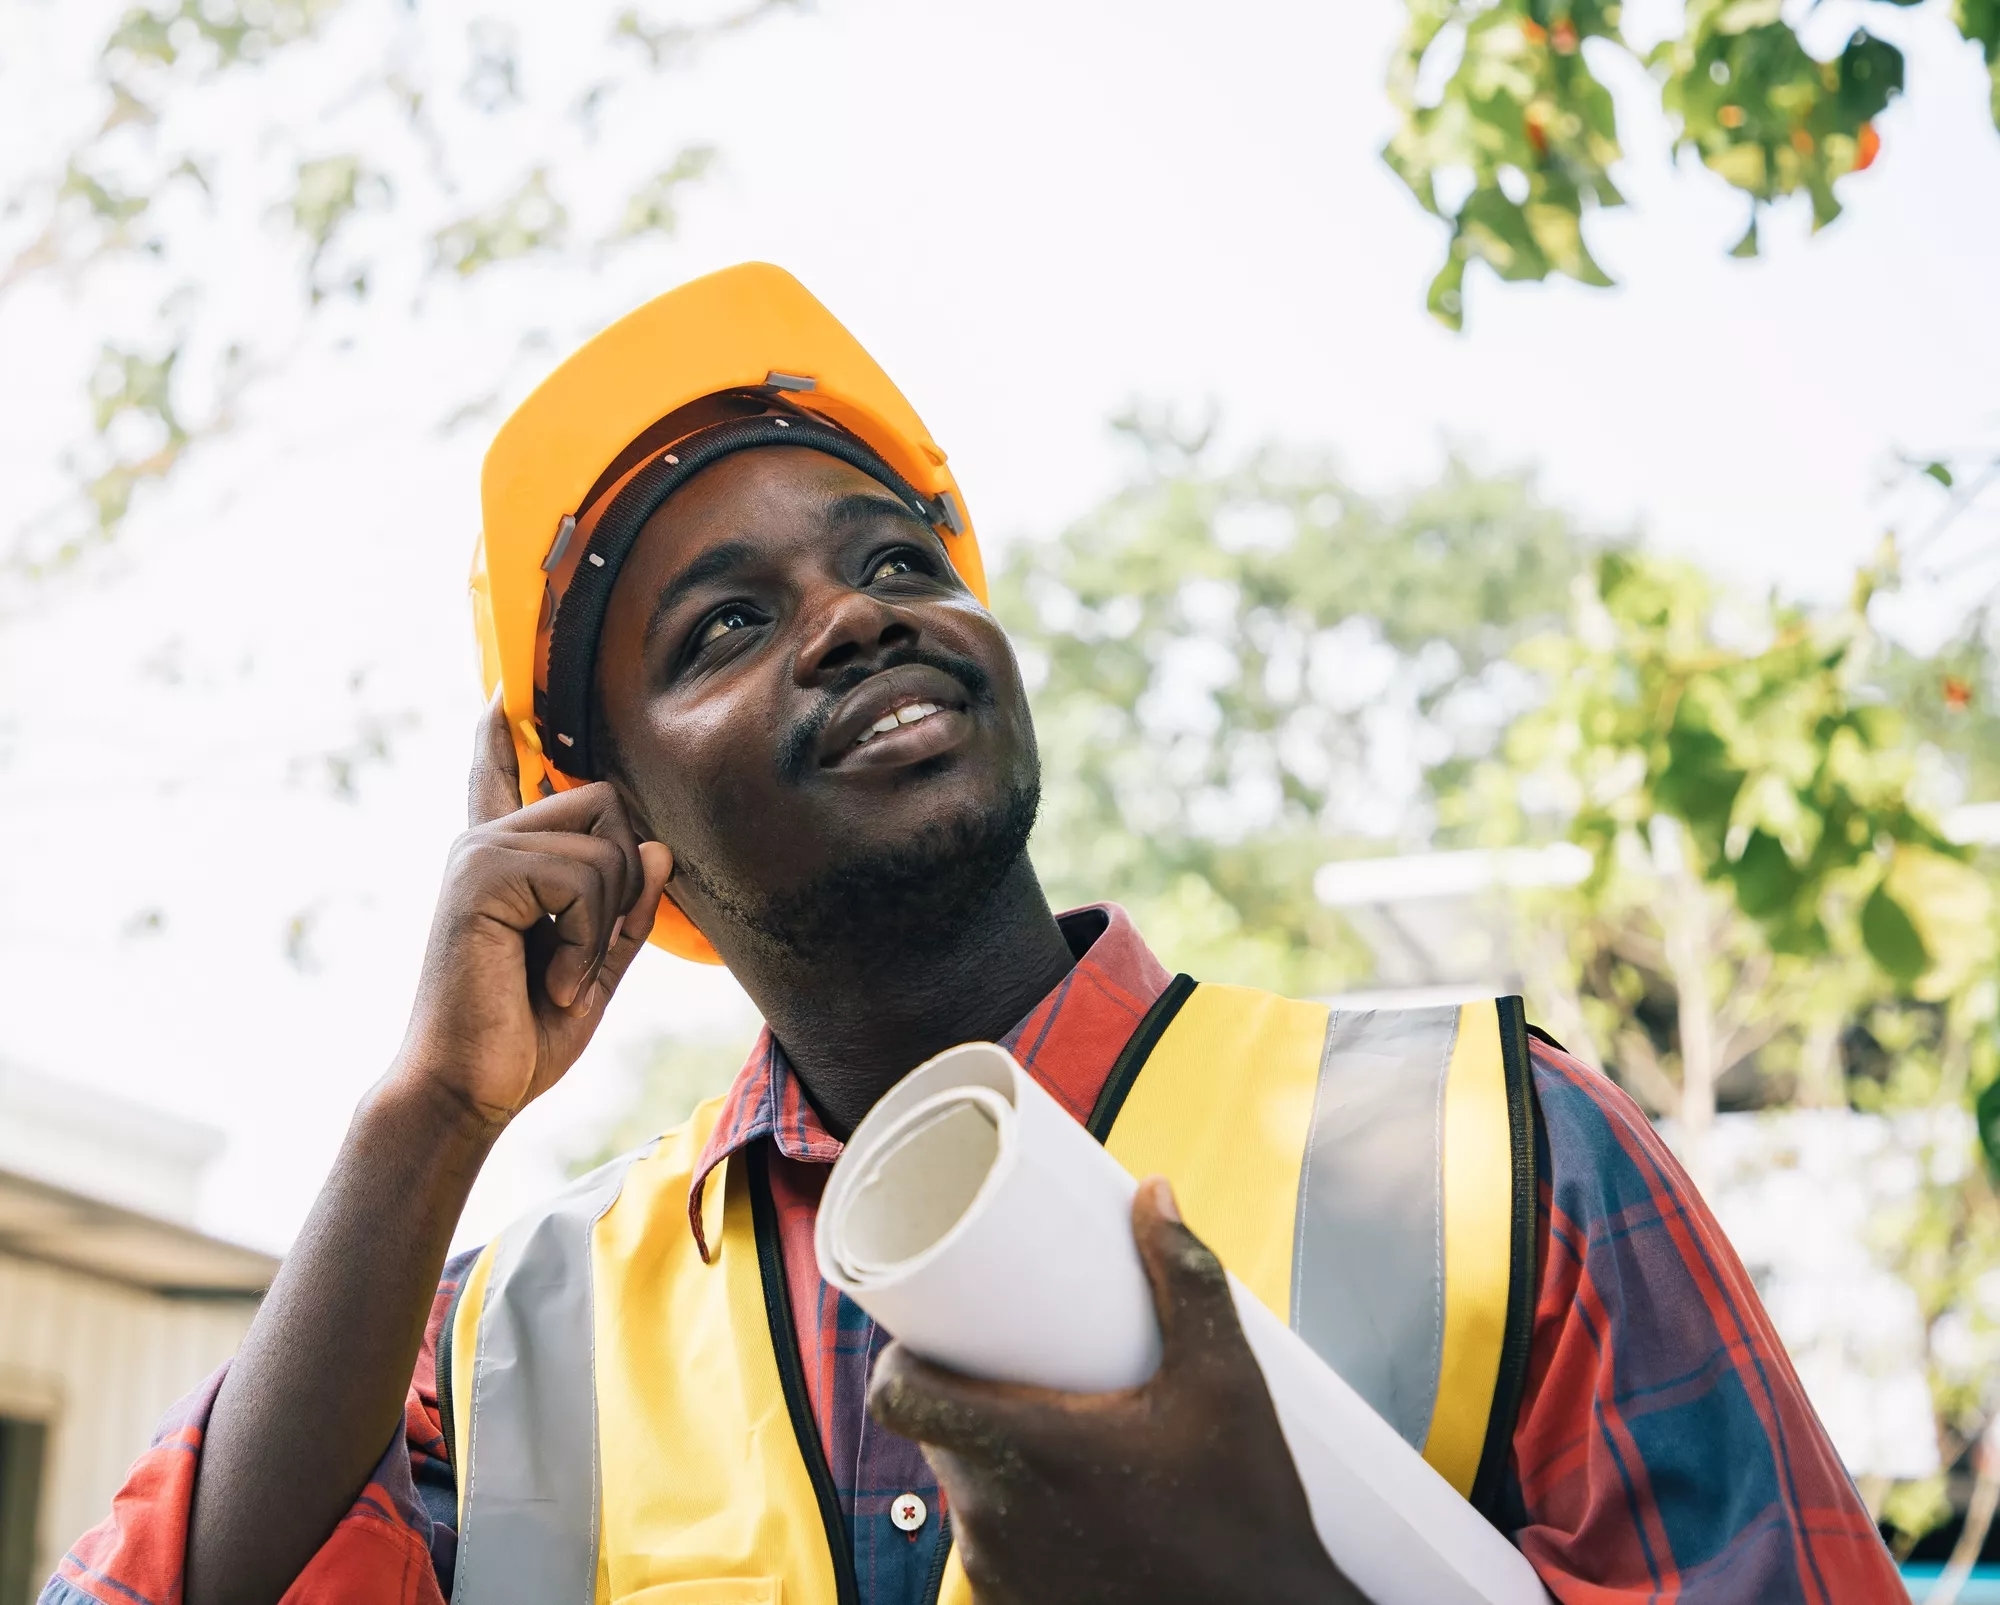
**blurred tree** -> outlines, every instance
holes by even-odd
[[[1407,0],[1408,23],[1391,65],[1388,88],[1401,120],[1383,155],[1425,208],[1451,226],[1446,260],[1428,290],[1428,308],[1450,328],[1463,324],[1463,278],[1470,262],[1483,261],[1504,280],[1540,280],[1557,273],[1597,286],[1611,282],[1583,241],[1582,223],[1591,209],[1624,204],[1608,172],[1620,155],[1615,103],[1600,74],[1618,54],[1633,55],[1617,0]],[[1857,26],[1832,60],[1811,54],[1776,0],[1684,0],[1681,30],[1642,57],[1674,126],[1674,152],[1690,152],[1750,199],[1750,218],[1734,254],[1756,255],[1761,208],[1786,195],[1807,195],[1817,229],[1840,214],[1835,182],[1872,164],[1881,146],[1874,120],[1904,85],[1904,57],[1894,45]],[[2000,123],[2000,5],[1993,0],[1955,0],[1951,22],[1984,59],[1991,76],[1993,117]]]
[[[75,494],[36,512],[0,541],[16,570],[47,571],[117,531],[142,486],[163,481],[192,449],[230,431],[249,395],[330,352],[364,360],[393,347],[401,381],[433,388],[434,422],[452,427],[490,411],[548,352],[630,304],[630,286],[607,271],[674,231],[681,194],[707,171],[713,151],[672,135],[656,75],[685,67],[702,47],[797,0],[695,0],[672,22],[611,0],[492,16],[466,2],[407,7],[382,0],[155,0],[136,6],[46,8],[44,51],[21,53],[5,71],[47,69],[79,41],[91,58],[92,97],[60,106],[71,122],[0,207],[0,298],[51,278],[85,298],[103,340],[77,377],[89,400],[88,424],[69,455]],[[566,282],[524,309],[484,291],[498,270],[567,270]],[[484,337],[485,365],[469,373],[438,345],[470,319]]]
[[[1977,1458],[1976,1446],[2000,1424],[2000,1303],[1993,1286],[2000,1259],[2000,1203],[1989,1164],[1981,1167],[1965,1105],[1967,1088],[2000,1084],[2000,1054],[1994,1034],[1991,973],[1940,1005],[1908,998],[1880,1000],[1860,1013],[1843,1041],[1853,1104],[1888,1119],[1895,1143],[1908,1159],[1914,1184],[1897,1204],[1872,1221],[1872,1248],[1915,1294],[1926,1340],[1927,1370],[1943,1469],[1936,1476],[1890,1488],[1880,1508],[1903,1551],[1965,1507],[1966,1562],[1978,1554],[1989,1522],[1995,1463]],[[1980,1489],[1952,1488],[1955,1470],[1968,1462]]]
[[[1508,841],[1560,833],[1591,850],[1595,872],[1578,887],[1519,907],[1520,950],[1538,1015],[1676,1126],[1676,1145],[1699,1178],[1716,1106],[1848,1105],[1883,1116],[1913,1178],[1907,1197],[1873,1224],[1874,1250],[1917,1296],[1942,1464],[1950,1469],[1969,1453],[2000,1409],[2000,1307],[1990,1290],[2000,1263],[2000,1204],[1985,1170],[2000,1167],[2000,987],[1996,987],[1995,867],[1944,838],[1943,806],[1992,783],[1991,730],[1970,719],[1970,690],[1939,698],[1944,680],[1985,693],[1993,679],[1978,630],[1933,661],[1887,647],[1867,624],[1874,589],[1895,574],[1891,550],[1842,607],[1813,614],[1770,601],[1750,606],[1687,565],[1611,552],[1577,586],[1571,627],[1524,644],[1518,659],[1538,675],[1547,697],[1514,723],[1496,752],[1439,799],[1445,837]],[[1879,1506],[1905,1549],[1954,1512],[1944,1475],[1884,1491]],[[1972,1511],[1991,1510],[1991,1467],[1983,1462]]]
[[[1563,834],[1591,851],[1595,871],[1575,891],[1543,898],[1533,912],[1534,929],[1565,933],[1525,955],[1545,1009],[1657,1112],[1677,1115],[1686,1149],[1696,1160],[1725,1076],[1745,1070],[1743,1100],[1845,1104],[1842,1041],[1870,1009],[1902,999],[1974,1013],[1990,1033],[1995,905],[1988,880],[1940,830],[1938,752],[1919,741],[1880,689],[1881,645],[1866,621],[1877,574],[1864,573],[1848,606],[1815,616],[1776,603],[1743,606],[1690,566],[1619,552],[1601,556],[1590,579],[1578,583],[1570,627],[1524,644],[1517,661],[1537,674],[1547,696],[1514,723],[1498,750],[1440,798],[1446,837],[1505,843]]]
[[[743,1037],[661,1035],[643,1050],[633,1065],[633,1102],[587,1153],[576,1158],[568,1167],[572,1176],[583,1174],[683,1123],[698,1104],[725,1091],[746,1060],[754,1033],[745,1033]]]
[[[1135,414],[1120,425],[1142,456],[1132,483],[1053,541],[1017,543],[997,573],[994,596],[1031,674],[1045,777],[1044,810],[1032,850],[1053,897],[1123,901],[1170,960],[1206,976],[1321,994],[1367,975],[1371,962],[1342,919],[1313,896],[1313,872],[1330,858],[1387,841],[1421,846],[1431,830],[1426,773],[1450,773],[1486,753],[1533,693],[1532,680],[1508,656],[1526,637],[1561,621],[1570,577],[1594,544],[1538,499],[1526,475],[1481,475],[1455,459],[1432,488],[1389,502],[1362,495],[1323,456],[1267,449],[1228,469],[1210,465],[1210,432]]]

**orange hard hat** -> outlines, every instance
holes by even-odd
[[[935,527],[958,574],[983,603],[988,593],[978,545],[945,456],[907,401],[852,335],[793,276],[770,264],[746,263],[694,280],[649,302],[595,336],[555,369],[504,422],[483,460],[482,523],[470,580],[486,693],[499,689],[519,760],[523,804],[583,782],[592,771],[575,750],[584,724],[560,713],[551,725],[550,655],[563,653],[562,626],[590,612],[584,664],[594,662],[595,628],[621,560],[645,518],[632,516],[628,487],[663,496],[721,452],[783,440],[845,457],[891,486]],[[668,898],[655,919],[652,942],[688,959],[721,962],[709,942]],[[606,568],[601,543],[623,544]],[[577,659],[575,626],[565,662]],[[698,449],[677,455],[683,440]]]

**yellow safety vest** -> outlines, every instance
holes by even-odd
[[[807,1399],[761,1143],[729,1159],[703,1199],[713,1260],[701,1260],[685,1215],[695,1167],[721,1108],[712,1100],[678,1130],[590,1175],[486,1247],[467,1279],[441,1345],[439,1380],[461,1503],[453,1605],[856,1605],[858,1593],[837,1497]],[[1525,1022],[1516,997],[1425,1010],[1349,1011],[1178,976],[1119,1055],[1089,1126],[1133,1174],[1169,1176],[1189,1226],[1458,1489],[1490,1512],[1504,1469],[1526,1368],[1534,1295],[1534,1137]],[[954,1558],[939,1568],[939,1600],[968,1605],[970,1589]]]

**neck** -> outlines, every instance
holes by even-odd
[[[967,909],[953,932],[942,940],[930,929],[899,940],[899,932],[804,966],[773,954],[731,956],[732,968],[781,1044],[828,1128],[843,1140],[889,1087],[920,1062],[961,1042],[998,1039],[1014,1027],[1066,974],[1075,962],[1024,853],[981,907]]]

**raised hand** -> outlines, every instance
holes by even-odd
[[[1077,1394],[974,1380],[927,1364],[896,1343],[884,1351],[870,1386],[869,1408],[877,1423],[921,1443],[945,1491],[959,1553],[980,1605],[1217,1604],[1228,1601],[1346,1605],[1362,1601],[1322,1548],[1263,1377],[1244,1338],[1220,1263],[1180,1222],[1168,1184],[1157,1177],[1140,1188],[1132,1212],[1135,1239],[1152,1287],[1163,1338],[1163,1363],[1145,1385],[1109,1394]]]
[[[186,1605],[261,1605],[284,1594],[351,1505],[401,1421],[404,1399],[451,1234],[492,1142],[516,1112],[563,1075],[589,1041],[606,1004],[647,935],[673,861],[663,844],[639,841],[612,787],[592,784],[521,808],[512,742],[497,706],[483,723],[471,781],[471,828],[453,846],[435,915],[416,1003],[398,1060],[362,1101],[321,1194],[221,1386],[203,1438],[186,1549]]]
[[[521,806],[515,754],[504,714],[496,702],[482,723],[469,786],[470,827],[452,849],[435,913],[415,1007],[399,1058],[398,1070],[456,1098],[478,1119],[498,1128],[561,1077],[587,1045],[613,992],[647,937],[673,861],[665,845],[639,839],[613,786],[600,781]]]

